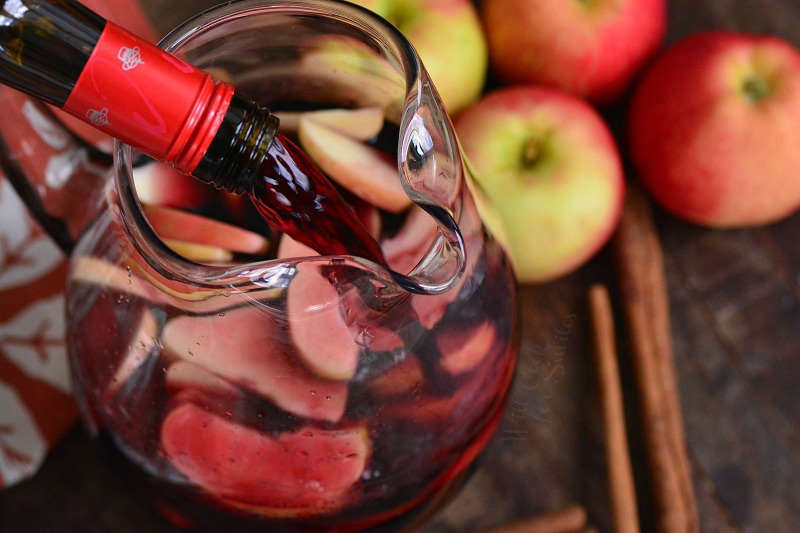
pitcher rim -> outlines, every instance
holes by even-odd
[[[457,269],[444,283],[424,284],[402,274],[392,272],[366,259],[355,256],[326,256],[264,260],[235,266],[196,263],[174,252],[158,236],[148,222],[135,192],[131,147],[115,139],[113,156],[114,162],[113,171],[123,213],[123,222],[137,250],[152,268],[167,278],[193,285],[217,289],[244,285],[242,278],[264,277],[271,278],[275,274],[283,275],[287,266],[301,262],[329,262],[333,259],[369,272],[389,285],[398,285],[407,291],[425,294],[439,294],[453,287],[464,272],[465,258],[465,246],[455,218],[439,205],[421,204],[412,198],[415,204],[426,209],[440,226],[440,234],[429,246],[416,270],[445,242],[455,243],[459,258]],[[158,46],[173,54],[194,38],[218,25],[256,13],[288,11],[295,14],[304,10],[316,15],[340,20],[344,24],[353,25],[364,31],[384,47],[388,44],[399,61],[406,84],[403,116],[411,104],[406,99],[425,74],[417,53],[404,35],[389,22],[364,7],[342,0],[231,0],[200,12],[174,27],[159,41]],[[460,177],[456,183],[463,181],[462,161],[457,156],[456,171]]]

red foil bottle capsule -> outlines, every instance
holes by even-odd
[[[234,91],[232,87],[224,83],[215,83],[212,77],[111,23],[107,23],[93,51],[63,107],[64,110],[90,123],[106,133],[136,147],[156,159],[172,162],[180,171],[193,173],[208,148],[230,104]]]
[[[240,95],[228,84],[214,81],[211,76],[106,20],[74,0],[0,0],[0,10],[8,23],[0,27],[0,81],[52,104],[154,158],[171,163],[179,170],[229,190],[242,192],[251,184],[277,131],[278,121],[267,109]]]

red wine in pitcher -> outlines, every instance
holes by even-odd
[[[305,262],[294,258],[304,253],[299,242],[274,230],[280,243],[259,256],[243,255],[240,260],[278,258],[297,268],[287,290],[237,293],[190,302],[174,299],[155,289],[134,269],[131,275],[104,252],[113,249],[119,227],[113,220],[99,222],[97,233],[77,251],[69,288],[69,346],[79,398],[119,467],[129,473],[140,493],[176,525],[198,531],[393,531],[435,509],[465,478],[474,459],[491,435],[501,415],[516,360],[513,298],[502,297],[514,283],[507,260],[496,243],[483,247],[480,233],[466,239],[470,254],[465,277],[453,291],[437,296],[410,295],[404,304],[381,310],[366,306],[355,287],[374,280],[345,263]],[[350,191],[341,190],[340,195],[371,231],[390,267],[403,271],[426,254],[436,234],[436,222],[416,206],[396,214],[360,200]],[[225,193],[209,188],[206,203],[192,206],[192,214],[222,221],[245,220],[239,230],[255,229],[262,219],[232,212],[254,208],[221,201]],[[397,128],[388,124],[381,135],[397,139]]]
[[[242,93],[114,25],[72,0],[0,0],[0,81],[54,104],[155,159],[145,167],[173,190],[190,174],[203,185],[193,201],[161,203],[153,196],[140,212],[125,212],[128,190],[108,195],[109,206],[82,236],[72,256],[67,295],[68,346],[76,398],[86,421],[156,508],[177,526],[198,531],[354,531],[372,528],[395,532],[399,525],[442,504],[448,491],[459,485],[496,427],[508,393],[516,359],[514,281],[508,261],[499,246],[485,235],[469,195],[461,205],[461,219],[474,221],[464,229],[465,273],[447,293],[431,295],[400,292],[385,279],[386,270],[408,273],[439,243],[439,224],[405,195],[394,167],[358,183],[338,165],[327,165],[320,152],[345,144],[391,161],[400,136],[396,126],[383,121],[382,109],[375,134],[345,141],[335,129],[301,117],[296,133]],[[124,217],[144,214],[161,243],[195,264],[154,257],[132,235]],[[315,253],[360,255],[377,265],[311,257]],[[269,102],[277,110],[297,109],[302,102]],[[144,192],[142,169],[135,169],[133,187]],[[401,294],[386,305],[373,294]]]

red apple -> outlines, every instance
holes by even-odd
[[[488,38],[492,66],[501,77],[509,81],[550,85],[599,103],[607,103],[619,97],[643,63],[659,47],[665,32],[666,9],[664,0],[492,0],[483,3],[483,16]]]
[[[629,116],[629,141],[633,160],[641,179],[658,202],[675,214],[700,224],[718,227],[738,227],[770,223],[783,217],[800,207],[800,181],[797,177],[800,161],[798,125],[800,121],[800,54],[786,42],[772,37],[719,32],[699,34],[683,41],[659,58],[645,76],[635,93]]]
[[[418,52],[449,113],[457,113],[476,100],[482,91],[487,68],[487,47],[478,16],[470,0],[353,0],[357,3],[372,10],[392,23],[405,35]]]
[[[490,216],[483,215],[487,207],[480,208],[485,220],[500,237],[507,248],[519,280],[523,282],[545,281],[566,273],[582,264],[604,244],[615,227],[620,214],[624,192],[624,182],[621,161],[611,134],[597,113],[583,101],[556,90],[536,87],[511,87],[491,93],[459,117],[456,128],[480,189],[491,209]]]

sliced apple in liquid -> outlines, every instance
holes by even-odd
[[[463,384],[453,393],[445,396],[431,396],[424,394],[414,397],[406,401],[388,403],[381,412],[382,416],[404,419],[422,424],[448,424],[471,419],[470,414],[475,412],[485,401],[487,395],[485,377],[478,373]]]
[[[274,288],[244,292],[235,292],[226,297],[218,291],[208,290],[194,290],[189,292],[187,288],[175,282],[175,286],[168,285],[169,280],[157,279],[154,274],[137,264],[129,268],[114,265],[100,258],[88,256],[77,256],[71,260],[70,281],[85,283],[127,294],[133,295],[158,305],[174,307],[191,313],[212,313],[232,308],[245,303],[250,304],[255,300],[264,300],[273,299],[282,295],[284,289]]]
[[[259,254],[265,252],[269,246],[268,240],[259,235],[244,229],[188,212],[161,206],[145,206],[145,213],[150,223],[161,239],[171,240],[210,246],[225,250],[250,254]]]
[[[150,357],[157,345],[158,325],[153,313],[148,309],[144,309],[132,339],[125,354],[121,360],[105,391],[106,396],[110,397],[119,390],[145,361]]]
[[[490,352],[496,339],[495,327],[490,322],[486,321],[465,333],[452,330],[441,332],[437,341],[442,358],[441,365],[450,373],[456,375],[464,373],[474,369],[485,359]]]
[[[299,127],[300,118],[306,118],[356,140],[366,141],[375,137],[382,129],[384,118],[382,110],[377,107],[356,109],[331,109],[302,112],[281,112],[275,113],[280,121],[280,128],[282,132],[296,133]]]
[[[437,234],[438,226],[434,219],[425,211],[415,205],[409,212],[403,224],[397,234],[383,242],[381,246],[384,256],[392,269],[402,273],[406,273],[413,269],[427,252]]]
[[[88,256],[79,256],[72,259],[70,274],[70,280],[74,282],[80,282],[113,289],[120,292],[134,295],[153,302],[160,303],[165,302],[164,294],[155,287],[136,275],[130,270],[112,264],[100,258]]]
[[[318,264],[309,263],[298,265],[298,270],[289,287],[286,304],[290,336],[300,357],[313,372],[325,378],[345,380],[353,376],[357,366],[359,349],[344,319],[340,306],[341,297],[331,283],[320,273]]]
[[[430,296],[426,295],[414,295],[411,300],[411,305],[417,313],[421,323],[428,329],[433,328],[444,316],[447,311],[448,306],[458,298],[467,283],[474,274],[483,249],[483,244],[481,234],[477,233],[470,236],[465,236],[465,244],[467,253],[465,271],[461,278],[457,281],[454,287],[442,294]]]
[[[401,361],[370,381],[369,386],[373,391],[381,396],[395,396],[409,393],[420,387],[424,384],[425,380],[422,368],[417,357],[412,354],[408,354],[405,359]]]
[[[388,322],[386,313],[372,308],[364,301],[364,295],[355,287],[350,286],[346,291],[339,292],[340,308],[344,321],[347,326],[357,345],[373,353],[380,352],[396,352],[404,348],[404,343],[397,330],[399,326]],[[407,317],[407,321],[411,321],[411,317]]]
[[[397,169],[386,161],[378,150],[342,135],[331,129],[301,116],[298,128],[298,136],[302,146],[312,158],[329,177],[357,196],[378,207],[397,214],[412,205],[401,184]]]
[[[172,410],[164,420],[161,430],[161,444],[172,464],[192,482],[205,491],[221,498],[223,502],[238,508],[267,516],[309,516],[329,513],[347,503],[347,493],[361,477],[370,455],[370,445],[367,430],[362,426],[339,430],[324,430],[312,427],[303,427],[294,432],[274,436],[231,422],[189,402]]]
[[[159,205],[182,208],[199,207],[208,202],[213,191],[211,187],[190,176],[181,173],[169,166],[162,163],[153,161],[133,169],[133,178],[137,195],[140,201],[145,204]]]
[[[164,239],[164,243],[172,250],[176,253],[192,261],[202,263],[219,263],[231,261],[233,255],[230,251],[214,246],[187,242],[169,239]]]
[[[201,366],[184,360],[179,360],[172,364],[167,370],[165,377],[165,382],[168,388],[177,390],[188,389],[198,389],[202,391],[211,392],[221,394],[236,394],[239,390],[227,381],[220,377],[210,372]]]
[[[232,383],[245,388],[270,400],[277,406],[293,414],[308,418],[336,422],[343,416],[347,400],[347,386],[346,382],[323,379],[316,376],[290,354],[290,348],[285,346],[273,321],[276,317],[259,308],[251,306],[237,309],[218,315],[192,317],[184,316],[171,319],[165,326],[162,337],[163,346],[169,353],[200,366]]]

